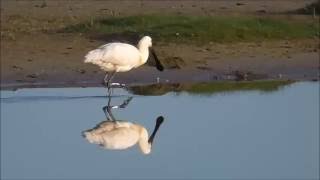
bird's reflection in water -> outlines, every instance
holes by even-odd
[[[94,128],[87,130],[82,133],[84,138],[88,140],[90,143],[97,144],[106,149],[119,150],[126,149],[133,146],[138,143],[139,147],[143,154],[149,154],[151,151],[153,142],[156,134],[160,126],[164,120],[163,116],[159,116],[156,120],[155,127],[153,131],[150,136],[146,128],[139,124],[128,121],[118,120],[113,116],[112,111],[113,109],[124,108],[127,106],[132,99],[132,97],[128,97],[121,105],[113,106],[112,107],[111,102],[112,96],[107,96],[108,100],[108,105],[102,108],[105,114],[107,119],[98,124]]]

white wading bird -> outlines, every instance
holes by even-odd
[[[134,68],[136,68],[146,63],[148,59],[149,55],[149,48],[156,62],[156,66],[159,71],[163,71],[163,67],[152,48],[152,40],[149,36],[145,36],[138,42],[137,48],[134,46],[129,44],[116,42],[114,43],[109,43],[101,46],[97,49],[88,52],[85,58],[84,63],[91,63],[99,66],[103,70],[107,72],[106,77],[105,75],[104,81],[109,89],[110,87],[110,83],[116,72],[124,72],[129,71]],[[118,83],[114,83],[114,85],[119,85]]]

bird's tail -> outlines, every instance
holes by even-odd
[[[103,54],[101,51],[102,50],[97,49],[95,50],[93,50],[87,53],[84,60],[85,63],[91,63],[93,62],[101,59]]]

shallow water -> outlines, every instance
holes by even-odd
[[[117,119],[135,122],[146,127],[150,132],[153,128],[157,117],[162,116],[166,118],[154,140],[151,155],[143,155],[137,146],[124,150],[106,150],[85,140],[81,135],[83,131],[92,128],[106,118],[101,108],[106,105],[108,100],[105,96],[105,88],[59,88],[23,89],[16,91],[1,91],[1,178],[135,178],[185,178],[296,178],[300,179],[319,178],[319,83],[301,82],[288,85],[269,91],[264,91],[252,89],[248,90],[218,91],[203,94],[183,92],[170,92],[157,96],[132,95],[133,99],[126,108],[113,110],[113,114]],[[131,94],[123,90],[116,89],[112,98],[112,104],[119,104]]]

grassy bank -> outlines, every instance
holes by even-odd
[[[318,22],[308,22],[269,18],[265,17],[216,17],[194,16],[164,15],[139,15],[141,16],[117,17],[111,17],[96,19],[86,22],[66,27],[63,32],[81,33],[110,36],[115,35],[127,36],[138,35],[151,35],[156,41],[169,42],[189,42],[189,41],[202,43],[209,42],[228,42],[249,41],[283,39],[312,38],[310,37],[319,36],[319,26]]]

